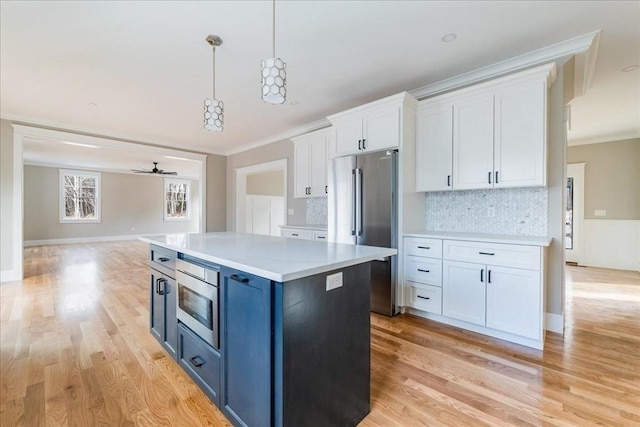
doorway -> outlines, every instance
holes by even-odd
[[[584,181],[585,163],[576,163],[572,164],[568,164],[566,176],[567,181],[566,196],[565,227],[565,261],[570,263],[581,264],[583,255],[583,231],[584,209]]]
[[[258,234],[276,236],[281,236],[280,226],[286,224],[287,202],[287,158],[274,161],[236,169],[236,232]]]

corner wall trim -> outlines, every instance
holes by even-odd
[[[563,315],[552,313],[545,313],[545,329],[549,331],[561,334],[565,333],[564,332],[564,319]]]
[[[28,240],[24,241],[24,247],[42,246],[51,245],[83,243],[89,243],[106,242],[115,241],[138,240],[141,235],[121,235],[119,236],[100,236],[92,237],[70,238],[56,239],[34,240]]]
[[[0,283],[8,282],[13,281],[17,281],[22,279],[21,271],[14,269],[11,270],[4,270],[0,271]]]

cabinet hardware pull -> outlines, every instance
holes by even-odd
[[[448,175],[447,178],[447,186],[450,187],[451,185],[451,175]]]
[[[419,295],[417,295],[417,298],[428,300],[430,299],[430,297],[426,297]]]
[[[490,283],[491,283],[491,270],[488,270],[487,277],[487,282]]]
[[[324,239],[327,237],[323,236],[317,236],[317,239]]]
[[[481,269],[480,280],[482,282],[484,282],[484,269]]]
[[[299,234],[297,233],[292,233],[292,236],[299,236]]]
[[[325,186],[325,194],[328,194],[328,186]]]
[[[164,262],[170,261],[170,259],[165,257],[161,257],[157,259],[159,260],[157,261]]]
[[[480,255],[485,255],[494,256],[495,254],[496,253],[483,252],[479,252]]]
[[[160,295],[160,288],[159,283],[161,279],[162,281],[162,278],[157,278],[156,281],[156,294]]]
[[[417,269],[417,271],[422,272],[428,273],[431,271],[429,270],[421,269]]]
[[[165,285],[167,281],[166,279],[162,278],[160,279],[159,280],[159,284],[162,283],[162,289],[158,284],[158,294],[161,295],[165,295],[166,291],[165,290]]]
[[[362,146],[362,140],[358,140],[358,149],[360,150],[362,149],[361,144]]]
[[[495,183],[498,184],[499,182],[499,174],[498,176],[499,172],[497,170],[495,173]]]
[[[491,178],[492,174],[491,170],[489,173],[488,171],[488,183],[491,184],[492,182]]]
[[[363,150],[366,149],[366,145],[365,142],[366,144],[366,139],[363,139],[362,142],[362,148]]]
[[[241,277],[236,274],[234,274],[230,276],[230,279],[242,283],[249,283],[249,279],[245,277]]]
[[[430,248],[431,247],[423,246],[417,246],[418,249],[424,249],[429,250]]]
[[[197,368],[205,364],[205,362],[203,358],[198,355],[194,356],[189,359],[192,364]]]

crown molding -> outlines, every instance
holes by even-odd
[[[276,142],[294,137],[330,126],[331,124],[328,119],[324,118],[293,129],[252,142],[227,151],[223,155],[229,156],[253,149]]]
[[[561,42],[530,52],[481,68],[409,91],[409,93],[417,99],[421,99],[440,94],[462,87],[498,77],[530,67],[558,59],[570,55],[586,52],[595,42],[596,50],[601,30],[599,30]],[[590,71],[585,70],[585,75],[593,76],[592,69],[595,65],[595,52],[586,64]]]

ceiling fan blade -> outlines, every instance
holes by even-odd
[[[169,175],[177,175],[177,172],[169,172],[161,171],[157,173],[160,173],[158,174]]]
[[[131,169],[132,172],[137,173],[152,173],[151,171],[147,170],[139,170]]]

